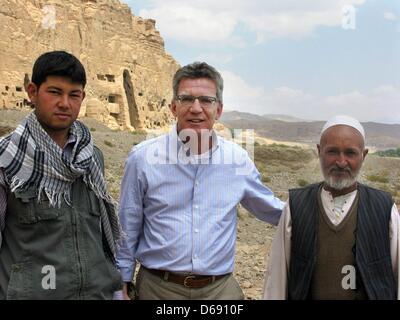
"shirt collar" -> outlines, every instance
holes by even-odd
[[[67,144],[75,143],[77,140],[76,136],[72,134],[70,134],[66,143],[65,146],[69,145]]]
[[[76,144],[77,140],[76,136],[72,134],[70,134],[67,141],[64,146],[63,148],[62,155],[69,159],[73,153],[74,148]]]
[[[335,197],[335,199],[338,198],[341,202],[342,200],[344,201],[350,198],[351,197],[356,195],[358,190],[357,189],[341,196]],[[321,193],[323,197],[330,200],[334,200],[332,196],[331,192],[328,191],[323,188],[320,189],[322,189]]]

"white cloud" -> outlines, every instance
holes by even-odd
[[[154,9],[140,11],[140,16],[147,18],[152,18],[156,20],[160,31],[165,38],[171,38],[196,46],[200,46],[205,42],[216,42],[228,39],[232,36],[236,23],[236,19],[228,12],[221,12],[215,13],[204,8],[197,8],[191,5],[188,5],[184,3],[172,5],[167,2],[163,2]]]
[[[229,71],[222,71],[221,74],[224,80],[224,103],[229,109],[233,109],[241,107],[246,109],[246,104],[251,101],[262,99],[265,94],[265,90],[261,87],[253,87],[247,83],[239,76]]]
[[[259,114],[285,114],[305,119],[316,120],[325,120],[337,114],[346,114],[354,117],[362,121],[370,121],[390,123],[400,123],[400,112],[398,106],[400,99],[400,86],[393,86],[389,85],[376,88],[367,93],[363,93],[356,91],[333,96],[328,96],[324,97],[308,94],[300,90],[286,87],[281,87],[270,90],[260,87],[253,87],[247,83],[239,76],[231,72],[226,71],[222,73],[225,81],[224,98],[224,104],[226,109]]]
[[[231,54],[227,54],[209,53],[204,53],[199,55],[192,60],[197,61],[205,61],[210,64],[213,65],[221,64],[225,64],[233,61],[235,55]]]
[[[283,37],[298,38],[309,36],[319,26],[342,26],[342,8],[347,5],[362,5],[366,0],[326,0],[322,1],[308,0],[299,1],[295,0],[268,1],[260,0],[245,1],[241,0],[214,0],[192,1],[188,4],[187,0],[150,0],[150,8],[139,11],[139,16],[156,19],[160,31],[166,39],[173,39],[184,42],[192,41],[191,45],[197,44],[199,47],[205,43],[221,43],[233,45],[239,42],[241,46],[246,41],[235,36],[235,32],[240,25],[247,30],[254,33],[255,43],[260,43],[270,39]]]
[[[386,20],[390,20],[393,21],[397,19],[396,15],[394,13],[390,12],[386,12],[384,13],[384,17]]]

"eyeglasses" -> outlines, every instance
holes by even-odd
[[[179,102],[182,107],[192,107],[196,99],[198,100],[202,108],[210,108],[214,106],[217,101],[218,101],[216,97],[204,96],[199,96],[197,97],[189,95],[178,95],[177,97],[177,101]]]

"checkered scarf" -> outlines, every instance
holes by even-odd
[[[114,256],[117,242],[121,237],[121,229],[115,207],[115,202],[107,191],[104,177],[100,160],[94,156],[92,139],[88,128],[81,122],[75,121],[70,129],[70,134],[74,136],[76,141],[70,157],[66,156],[61,149],[40,125],[34,111],[21,122],[14,132],[0,139],[0,167],[3,171],[7,185],[13,193],[17,189],[24,190],[31,186],[38,188],[38,203],[45,195],[49,200],[51,206],[59,208],[63,200],[71,206],[71,187],[73,182],[81,176],[85,184],[92,189],[100,201],[100,210],[103,232],[112,254]]]

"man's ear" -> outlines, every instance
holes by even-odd
[[[30,82],[26,88],[28,96],[33,105],[36,105],[38,93],[38,89],[37,85],[32,82]]]
[[[320,156],[320,144],[317,144],[318,156]]]
[[[216,115],[215,120],[218,120],[220,117],[222,113],[223,109],[223,104],[221,103],[220,102],[217,108],[217,111]]]
[[[363,160],[365,160],[365,158],[367,155],[369,151],[370,150],[366,148],[365,150],[364,148],[363,155]]]
[[[170,110],[174,117],[177,117],[177,109],[176,102],[174,99],[170,102],[172,103],[169,105]]]

